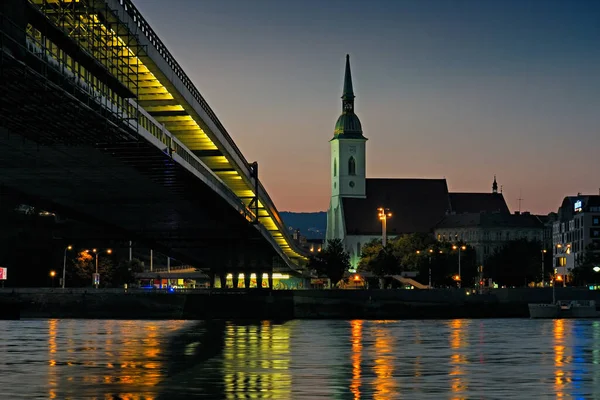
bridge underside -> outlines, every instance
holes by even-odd
[[[141,241],[201,267],[213,270],[268,270],[273,265],[274,249],[244,217],[208,185],[166,153],[84,98],[78,96],[76,88],[63,78],[52,76],[52,72],[37,59],[18,59],[0,50],[0,190],[25,196],[46,209],[93,221],[123,239]]]

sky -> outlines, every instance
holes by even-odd
[[[350,54],[355,96],[355,109],[367,138],[367,178],[446,178],[451,192],[489,192],[495,174],[511,211],[520,210],[544,214],[557,210],[565,195],[600,193],[600,0],[302,0],[134,0],[138,7],[213,109],[249,162],[259,161],[260,179],[280,211],[316,211],[328,209],[330,193],[329,141],[340,112],[345,54]]]

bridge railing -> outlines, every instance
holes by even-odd
[[[237,155],[242,160],[248,165],[248,162],[227,131],[201,94],[167,48],[134,5],[131,0],[118,0],[125,10],[152,44],[163,58],[166,63],[171,67],[173,72],[182,82],[211,120],[223,134],[229,145],[233,148]]]

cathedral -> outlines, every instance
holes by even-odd
[[[367,178],[366,169],[366,145],[367,139],[363,134],[361,123],[355,112],[354,103],[355,96],[353,89],[349,55],[346,60],[342,99],[342,113],[336,123],[333,137],[330,141],[331,198],[327,216],[327,228],[326,239],[341,238],[350,256],[352,265],[355,269],[360,257],[362,246],[371,240],[382,237],[382,224],[378,217],[378,208],[389,209],[392,215],[387,222],[387,233],[390,237],[412,233],[433,233],[436,226],[446,215],[469,213],[510,213],[502,194],[498,192],[495,177],[491,193],[449,193],[446,179],[394,178]]]

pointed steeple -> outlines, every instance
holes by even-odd
[[[496,179],[496,175],[494,175],[494,180],[492,186],[492,193],[496,194],[497,192],[498,194],[498,185]]]
[[[353,100],[355,97],[353,90],[352,79],[350,65],[350,57],[348,53],[346,56],[346,61],[345,72],[343,92],[342,99],[345,100]]]
[[[354,96],[350,64],[350,58],[347,53],[346,58],[344,81],[342,98],[342,115],[339,117],[335,127],[334,138],[346,137],[347,138],[363,138],[361,124],[359,119],[354,112],[354,104],[355,94]]]

